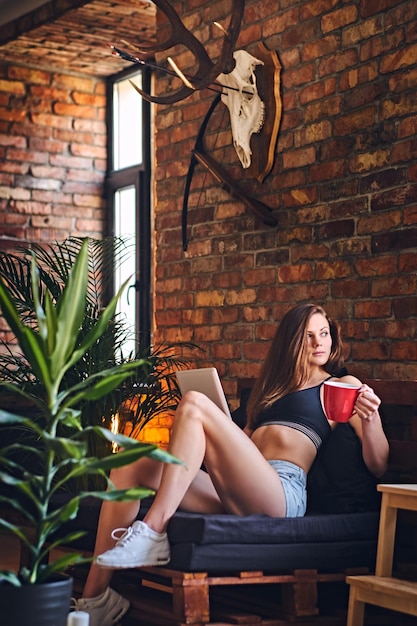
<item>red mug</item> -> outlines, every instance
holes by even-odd
[[[324,406],[326,414],[329,420],[340,422],[347,422],[352,415],[354,406],[359,393],[360,386],[335,380],[333,381],[324,381]]]

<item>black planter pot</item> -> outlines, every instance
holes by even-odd
[[[7,583],[0,584],[0,600],[1,624],[5,626],[66,626],[68,613],[70,609],[73,579],[69,577],[63,577],[47,583],[32,585],[25,585],[21,587],[14,587]]]

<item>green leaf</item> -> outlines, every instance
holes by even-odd
[[[183,464],[183,462],[168,454],[160,450],[156,454],[156,447],[152,450],[150,449],[146,451],[139,446],[136,446],[127,450],[122,450],[115,454],[110,455],[100,459],[88,459],[73,472],[76,474],[82,472],[90,472],[93,470],[101,469],[107,472],[112,469],[124,466],[133,462],[146,455],[162,462],[167,462],[179,464]]]
[[[67,426],[69,428],[73,428],[79,431],[82,431],[81,415],[81,411],[79,410],[68,408],[59,410],[59,422],[63,425]]]
[[[122,286],[119,291],[110,301],[94,325],[87,334],[81,346],[76,350],[74,350],[72,357],[68,363],[68,367],[79,361],[86,352],[103,334],[115,314],[119,298],[126,287],[130,279],[128,279]]]
[[[99,399],[100,397],[96,391],[93,391],[91,397],[89,389],[91,386],[94,390],[97,383],[94,381],[102,381],[104,378],[104,386],[106,382],[109,386],[106,393],[110,394],[114,389],[118,389],[118,385],[131,375],[140,367],[147,367],[150,363],[142,358],[137,360],[131,361],[91,374],[85,379],[80,381],[69,389],[58,394],[57,399],[61,404],[65,401],[66,406],[73,405],[91,398]],[[101,384],[99,388],[101,395],[105,388]]]
[[[55,347],[55,343],[57,336],[57,328],[58,322],[57,317],[57,313],[52,301],[51,295],[48,290],[45,294],[45,312],[47,323],[47,338],[46,336],[47,353],[48,355],[52,354]],[[38,325],[39,323],[39,316],[38,318]]]
[[[46,565],[42,565],[39,569],[39,574],[37,579],[37,583],[41,583],[50,580],[53,575],[57,573],[61,573],[71,567],[75,565],[91,562],[92,558],[83,557],[80,553],[72,552],[74,553],[69,552],[66,554],[59,557],[50,564]]]
[[[26,534],[22,529],[20,526],[10,523],[5,520],[0,518],[0,527],[7,530],[12,532],[15,536],[19,538],[19,540],[26,544],[30,543]]]
[[[52,451],[61,459],[69,459],[67,458],[82,459],[87,454],[87,444],[84,442],[77,441],[67,438],[50,436],[47,432],[43,432],[42,439],[46,445],[48,450]]]
[[[68,280],[58,306],[58,311],[54,349],[51,355],[51,368],[52,376],[54,380],[61,378],[66,366],[71,359],[77,339],[82,323],[86,305],[86,297],[88,277],[88,253],[87,240],[85,240],[82,245],[73,267],[68,277]]]
[[[19,342],[23,353],[33,370],[38,379],[49,389],[51,385],[51,377],[47,357],[44,351],[44,346],[39,335],[37,333],[27,326],[22,326],[21,332],[15,336]]]
[[[6,582],[11,585],[16,587],[20,587],[23,585],[18,577],[18,575],[13,572],[9,571],[0,571],[0,582]]]
[[[123,383],[130,374],[130,371],[126,372],[127,373],[114,374],[111,376],[107,376],[97,382],[92,388],[85,390],[84,395],[84,399],[89,400],[98,400],[104,396],[109,394]]]
[[[3,281],[0,276],[0,307],[5,318],[15,336],[18,341],[25,356],[41,380],[49,380],[48,371],[39,341],[39,336],[36,335],[32,329],[22,323],[13,299],[9,291],[5,286]]]
[[[47,325],[45,312],[42,307],[40,302],[39,291],[39,273],[38,269],[36,265],[36,260],[34,255],[32,253],[31,270],[31,281],[35,314],[37,319],[38,325],[38,331],[41,338],[43,342],[46,342],[49,334]]]
[[[26,505],[27,503],[22,504],[16,497],[8,497],[10,498],[1,497],[0,501],[4,502],[8,505],[10,505],[14,510],[19,512],[25,520],[29,522],[34,526],[36,525],[36,520],[34,516],[30,513]],[[21,537],[27,537],[23,530],[21,530],[19,526],[11,524],[0,518],[0,524],[10,524],[6,527],[19,536],[22,541],[26,541]],[[21,532],[22,536],[17,533]]]
[[[44,517],[42,524],[43,532],[45,535],[45,540],[65,523],[76,518],[79,510],[80,497],[78,495],[63,505],[49,512],[47,516]],[[58,545],[65,542],[62,537],[58,537],[53,545]],[[80,531],[82,536],[85,533]],[[49,546],[48,551],[53,547]]]
[[[117,502],[130,501],[136,501],[154,495],[154,490],[149,489],[140,487],[123,490],[119,490],[97,491],[89,492],[85,494],[80,494],[81,498],[83,495],[88,496],[92,496],[105,501],[113,501]]]
[[[10,291],[6,287],[2,278],[0,276],[0,306],[2,313],[8,324],[13,333],[17,336],[19,335],[23,326],[21,321],[13,299],[10,294]]]
[[[42,430],[35,421],[28,417],[20,416],[5,410],[0,410],[0,425],[20,425],[24,426],[38,435],[41,435],[43,431]]]

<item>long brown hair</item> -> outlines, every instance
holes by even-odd
[[[321,306],[309,303],[299,305],[287,311],[278,327],[256,383],[249,398],[247,408],[247,424],[253,428],[261,411],[269,407],[277,400],[287,394],[298,390],[307,382],[309,373],[307,350],[306,331],[310,319],[313,315],[318,313],[323,315],[329,324],[332,346],[329,358],[323,369],[330,374],[336,376],[340,375],[343,369],[344,360],[343,355],[343,347],[338,324],[330,318]]]

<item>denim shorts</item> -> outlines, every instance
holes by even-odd
[[[307,476],[304,470],[291,462],[278,460],[269,460],[270,465],[275,469],[281,480],[286,500],[286,517],[297,517],[304,516],[306,511],[307,499],[306,484],[307,480]]]

